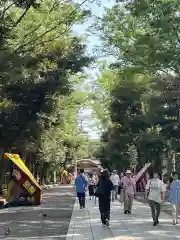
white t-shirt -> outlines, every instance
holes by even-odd
[[[88,180],[88,184],[91,185],[95,185],[95,181],[93,177],[90,177]]]
[[[149,180],[148,181],[146,186],[146,190],[149,190],[149,194],[148,199],[151,200],[155,201],[156,202],[161,203],[162,200],[161,193],[166,191],[166,189],[164,183],[159,179],[151,179]]]
[[[118,175],[116,174],[112,174],[110,178],[110,179],[112,182],[114,186],[116,186],[120,184],[120,179]]]

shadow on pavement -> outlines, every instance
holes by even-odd
[[[73,208],[75,200],[75,195],[74,188],[70,186],[60,186],[46,190],[44,197],[43,202],[40,206],[34,207],[26,207],[12,208],[0,210],[0,239],[7,239],[11,240],[20,239],[49,239],[47,240],[56,239],[66,239],[66,235],[68,230],[69,222],[71,218]],[[4,235],[8,228],[10,229],[10,234],[7,236]]]

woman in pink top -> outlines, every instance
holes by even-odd
[[[131,176],[132,174],[130,170],[128,170],[127,169],[126,174],[123,178],[123,182],[124,198],[124,214],[131,214],[131,212],[134,196],[135,198],[136,190],[136,184],[134,178]]]

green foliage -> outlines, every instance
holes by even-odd
[[[179,98],[179,38],[180,34],[179,25],[180,18],[179,11],[180,6],[178,1],[170,0],[155,1],[117,1],[116,5],[110,9],[107,9],[105,14],[96,26],[96,30],[100,31],[100,36],[103,41],[103,51],[115,56],[117,61],[111,67],[108,71],[103,69],[97,84],[99,84],[103,90],[102,96],[99,95],[99,99],[95,101],[95,112],[98,105],[102,106],[106,106],[110,122],[108,128],[104,126],[104,132],[102,140],[103,146],[100,150],[99,156],[103,164],[107,166],[115,166],[122,169],[135,163],[142,165],[147,161],[153,162],[157,169],[161,169],[163,155],[168,159],[172,151],[179,152],[179,138],[180,134],[179,129],[180,125],[179,112],[180,105]],[[96,115],[100,121],[105,118],[103,111]],[[99,104],[103,101],[103,105]]]
[[[45,166],[52,170],[57,170],[61,167],[74,160],[78,154],[82,156],[87,152],[79,154],[83,141],[79,132],[78,115],[81,108],[86,102],[87,98],[86,94],[78,88],[78,84],[86,77],[82,73],[84,67],[88,66],[93,59],[89,58],[85,53],[86,47],[80,37],[75,36],[72,30],[73,24],[81,24],[89,16],[90,12],[81,10],[80,5],[71,3],[63,3],[57,0],[49,1],[0,1],[0,15],[1,19],[0,40],[0,118],[0,147],[5,151],[12,151],[27,156],[27,163],[34,166],[39,165],[41,170]]]
[[[178,64],[179,60],[179,49],[178,44],[180,31],[178,25],[179,25],[180,17],[178,13],[179,7],[178,1],[171,0],[171,1],[162,0],[162,1],[144,1],[138,1],[130,3],[126,1],[120,1],[124,3],[117,3],[112,9],[108,9],[100,24],[99,28],[103,31],[102,37],[108,47],[116,53],[115,55],[120,61],[121,65],[132,65],[138,69],[153,72],[170,70],[179,74]]]

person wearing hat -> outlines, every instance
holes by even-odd
[[[131,214],[131,212],[134,196],[135,198],[136,190],[136,184],[134,178],[133,179],[131,170],[128,170],[127,169],[126,174],[123,179],[123,183],[124,199],[124,214]]]
[[[116,170],[113,170],[112,174],[110,178],[111,182],[112,181],[114,188],[112,191],[112,200],[114,203],[115,198],[117,201],[118,190],[120,183],[120,179],[118,175]]]

